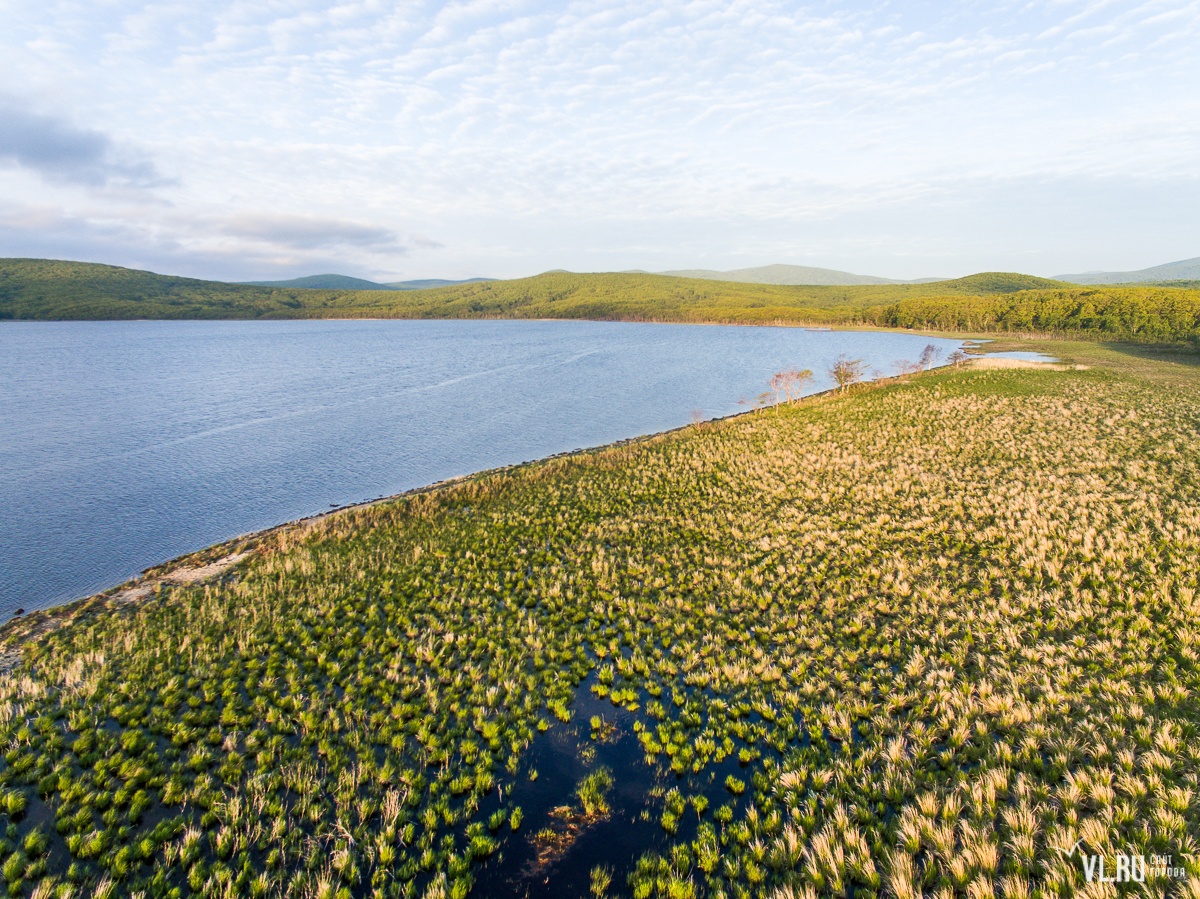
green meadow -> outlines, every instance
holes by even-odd
[[[519,894],[586,866],[586,893],[597,897],[1032,896],[1115,895],[1131,886],[1152,895],[1200,895],[1200,374],[1195,357],[1101,344],[1048,342],[1038,346],[1088,368],[1057,370],[951,368],[846,390],[670,433],[496,472],[264,533],[206,553],[250,552],[209,583],[158,587],[146,598],[84,602],[9,625],[5,638],[12,669],[0,677],[0,873],[9,895],[43,897],[454,897]],[[607,825],[627,784],[638,784],[639,824],[654,835],[636,857],[580,860],[572,852]],[[1172,860],[1145,871],[1145,884],[1088,882],[1082,853],[1105,856],[1110,878],[1117,853]],[[531,762],[551,739],[570,748],[578,775],[552,780]],[[535,860],[497,888],[494,875],[518,855]],[[609,762],[617,745],[636,747],[625,769]],[[548,804],[522,800],[535,787],[551,794]]]

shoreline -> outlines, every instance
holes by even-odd
[[[264,539],[334,517],[451,488],[476,480],[513,472],[533,466],[596,454],[639,443],[654,441],[698,427],[703,428],[772,409],[774,403],[663,430],[452,477],[385,496],[344,504],[255,531],[242,533],[210,545],[148,566],[135,577],[96,593],[70,599],[48,607],[19,613],[0,625],[0,676],[13,668],[21,646],[72,622],[144,602],[156,595],[161,588],[213,581],[254,555]],[[970,368],[1031,368],[1063,371],[1087,366],[999,359],[985,366],[987,353],[978,338],[949,338],[962,340]],[[927,372],[883,376],[859,382],[856,387],[872,389],[952,366],[945,362]],[[824,402],[841,392],[836,386],[801,397],[796,403]],[[932,333],[924,336],[946,336]]]
[[[246,532],[147,567],[137,576],[99,592],[75,598],[44,608],[18,613],[0,625],[0,676],[7,674],[19,660],[20,648],[25,644],[72,622],[141,603],[155,596],[160,588],[208,582],[221,576],[255,554],[264,539],[318,522],[380,505],[453,488],[473,481],[548,463],[599,453],[633,444],[655,440],[696,427],[694,422],[678,427],[551,455],[444,479],[397,493],[368,500],[341,505],[255,531]],[[763,406],[703,421],[699,425],[707,426],[769,409]],[[823,391],[806,396],[805,401],[832,391]]]

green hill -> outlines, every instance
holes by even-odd
[[[943,289],[953,286],[955,293],[966,293],[974,295],[984,295],[1007,294],[1025,290],[1064,288],[1071,288],[1077,286],[1066,282],[1017,273],[999,272],[984,272],[949,281],[933,282],[930,286],[938,287],[938,292],[948,292]]]
[[[100,264],[37,259],[1,259],[0,264],[0,319],[32,320],[147,319],[235,319],[293,315],[305,304],[299,297],[310,303],[317,300],[318,292],[244,285],[176,277]]]
[[[878,314],[878,323],[893,327],[979,332],[1076,334],[1160,342],[1191,340],[1200,342],[1200,291],[1137,285],[1120,287],[1088,287],[1072,286],[989,295],[912,297],[888,307]]]
[[[362,290],[377,290],[404,289],[398,286],[379,283],[367,280],[339,274],[321,274],[287,280],[238,282],[249,285],[286,288],[319,289]]]
[[[793,286],[706,280],[637,273],[583,274],[557,271],[511,281],[478,281],[431,289],[405,290],[305,289],[232,284],[174,277],[98,264],[26,259],[0,259],[0,319],[30,320],[105,319],[461,318],[569,319],[749,324],[800,324],[881,326],[980,332],[1047,332],[1156,341],[1191,340],[1200,337],[1200,291],[1166,287],[1083,287],[1015,273],[982,273],[955,280],[916,284]]]

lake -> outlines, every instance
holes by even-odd
[[[899,333],[812,331],[804,329],[558,321],[0,322],[0,619],[95,593],[130,579],[149,566],[220,541],[346,504],[390,495],[443,479],[686,425],[695,409],[708,418],[744,411],[775,371],[794,366],[817,374],[808,391],[832,386],[827,370],[843,352],[889,375],[896,360],[915,360],[930,342],[949,354],[958,342]]]

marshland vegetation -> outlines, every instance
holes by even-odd
[[[622,786],[604,757],[606,740],[635,741],[649,786],[642,804],[657,834],[639,857],[583,866],[592,896],[1068,896],[1086,889],[1084,869],[1065,849],[1172,855],[1188,877],[1149,876],[1148,890],[1190,896],[1200,887],[1200,394],[1194,369],[1123,357],[1127,371],[943,370],[504,472],[273,532],[219,582],[163,588],[141,603],[74,621],[24,646],[18,668],[0,679],[0,807],[5,825],[0,868],[10,896],[465,896],[521,847],[560,839],[551,813],[521,801],[532,783],[554,790],[578,832],[606,816]],[[530,764],[541,741],[571,730],[582,775],[551,782]]]

